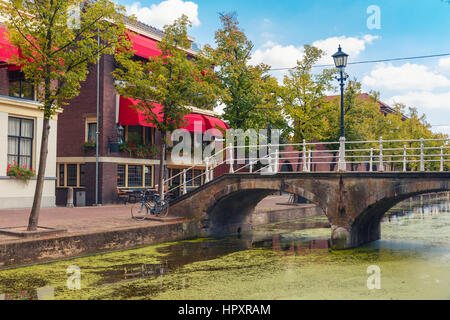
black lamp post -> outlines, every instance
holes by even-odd
[[[344,75],[344,71],[347,64],[348,54],[344,53],[341,49],[341,47],[339,44],[338,52],[332,55],[336,68],[338,68],[340,73],[340,76],[335,78],[340,82],[341,92],[341,114],[340,135],[341,137],[345,137],[344,123],[344,82],[348,79],[348,75]]]

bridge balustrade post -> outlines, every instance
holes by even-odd
[[[308,171],[307,167],[307,163],[305,162],[307,162],[306,147],[306,142],[304,138],[303,143],[302,157],[303,169],[302,167],[303,171],[303,172],[307,172]]]
[[[267,172],[273,172],[273,166],[272,153],[271,155],[272,149],[270,142],[268,145],[268,161]]]
[[[345,137],[340,137],[340,141],[339,156],[338,170],[341,171],[346,171],[346,162],[345,157],[346,159],[345,150]]]
[[[278,173],[279,165],[279,152],[277,148],[275,151],[274,167],[272,172],[277,173]]]
[[[444,148],[442,145],[440,148],[440,172],[443,172],[444,170]]]
[[[382,137],[380,137],[379,148],[379,166],[378,171],[382,172],[384,171],[383,156],[383,141]]]
[[[183,184],[182,188],[182,192],[184,196],[187,192],[186,181],[186,169],[183,169],[183,173],[182,177],[183,181],[182,184]]]
[[[214,180],[214,176],[215,162],[215,157],[213,157],[212,160],[211,168],[210,173],[209,181],[210,181]]]
[[[403,172],[406,172],[407,170],[407,147],[408,146],[404,145],[403,150]]]
[[[210,176],[209,171],[209,158],[206,158],[205,162],[206,166],[205,171],[205,183],[208,183],[209,181],[209,174]]]
[[[249,172],[252,173],[253,173],[253,160],[251,159],[249,159]]]
[[[424,156],[424,140],[422,137],[420,140],[420,171],[423,172],[425,171]]]
[[[312,170],[312,150],[309,150],[308,153],[308,161],[307,159],[308,167],[308,172],[311,172]]]
[[[370,158],[369,163],[370,169],[369,167],[369,172],[373,172],[373,148],[371,148],[370,151]]]
[[[231,142],[228,147],[229,149],[229,165],[230,163],[229,173],[232,174],[234,173],[234,157],[233,146]]]

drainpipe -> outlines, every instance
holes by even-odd
[[[97,91],[96,112],[97,120],[96,131],[96,162],[95,185],[95,206],[99,206],[99,151],[99,129],[100,125],[99,120],[99,115],[100,85],[100,56],[98,52],[97,65]],[[100,46],[100,41],[99,30],[97,30],[98,34],[98,49]]]

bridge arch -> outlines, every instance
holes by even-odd
[[[450,191],[447,187],[443,189],[424,190],[411,193],[400,194],[394,197],[382,199],[373,204],[368,206],[367,209],[360,213],[354,221],[350,229],[350,237],[351,247],[357,246],[361,244],[379,240],[381,236],[381,222],[385,214],[396,205],[405,200],[420,195],[427,194]]]
[[[268,196],[276,192],[283,191],[292,194],[300,196],[319,206],[320,207],[317,196],[311,192],[300,187],[291,184],[287,185],[274,184],[270,183],[264,187],[259,184],[256,188],[253,184],[237,183],[236,184],[228,185],[225,191],[215,195],[214,196],[215,201],[211,202],[206,210],[208,226],[207,231],[210,234],[226,234],[249,230],[252,228],[251,221],[251,215],[258,203]],[[322,207],[322,211],[325,212]]]
[[[327,217],[331,225],[331,244],[334,249],[342,249],[354,247],[380,238],[380,221],[384,214],[397,203],[412,196],[423,194],[450,190],[450,172],[425,172],[427,173],[413,172],[404,173],[392,172],[307,173],[297,173],[291,172],[272,175],[251,174],[247,173],[229,174],[222,176],[184,196],[171,205],[170,214],[199,220],[204,234],[236,232],[240,227],[242,231],[251,228],[250,215],[256,205],[264,198],[275,191],[283,191],[300,196],[319,206]]]

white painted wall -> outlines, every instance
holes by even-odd
[[[32,206],[36,183],[35,178],[27,182],[11,179],[6,176],[7,167],[8,113],[4,112],[0,112],[0,209],[13,208],[29,208]],[[49,150],[48,154],[43,194],[42,201],[42,207],[55,207],[56,170],[56,156],[57,134],[57,120],[50,120]],[[35,128],[33,160],[33,168],[37,170],[39,163],[39,159],[43,120],[42,118],[35,118]],[[21,116],[15,113],[14,116]]]

